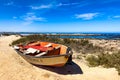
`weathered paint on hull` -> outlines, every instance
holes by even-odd
[[[70,56],[72,56],[72,52],[70,48],[66,46],[58,44],[51,43],[54,45],[52,46],[57,46],[55,45],[59,46],[57,45],[61,46],[60,49],[60,51],[58,55],[57,53],[59,52],[55,51],[57,52],[53,51],[49,52],[48,51],[49,55],[48,54],[46,55],[37,57],[29,55],[24,55],[23,52],[22,52],[18,50],[16,50],[18,54],[22,56],[24,59],[30,63],[37,65],[51,66],[55,67],[59,67],[63,66],[68,62],[66,61],[70,61]],[[43,43],[47,44],[45,43],[47,42],[43,42],[42,43],[43,46]]]
[[[64,66],[68,60],[68,57],[66,56],[59,56],[55,57],[41,58],[27,57],[22,55],[23,58],[27,61],[33,64],[38,65],[50,66],[59,67]]]
[[[34,57],[26,55],[22,55],[24,54],[16,50],[17,53],[21,56],[27,61],[30,63],[37,65],[51,66],[56,67],[60,67],[64,66],[67,62],[69,58],[72,54],[64,55],[53,56],[49,56],[45,57],[47,56],[43,57]]]

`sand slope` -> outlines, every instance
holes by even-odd
[[[113,68],[108,69],[100,67],[97,67],[91,68],[86,65],[85,64],[85,63],[79,60],[73,60],[73,63],[65,66],[65,67],[60,68],[56,68],[40,66],[35,66],[30,64],[17,54],[9,45],[12,41],[19,38],[20,37],[12,36],[4,37],[0,37],[0,80],[49,80],[47,79],[52,80],[120,80],[120,76],[118,76],[117,71]]]

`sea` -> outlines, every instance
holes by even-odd
[[[102,39],[111,40],[109,39],[114,40],[120,40],[120,32],[108,32],[110,33],[106,32],[0,32],[0,37],[2,33],[3,34],[7,34],[5,33],[10,34],[19,34],[23,36],[32,35],[36,34],[45,35],[54,35],[51,37],[55,38],[53,37],[56,36],[60,38],[65,38],[80,39]]]
[[[60,38],[66,38],[79,39],[104,39],[111,40],[109,39],[116,40],[120,40],[120,32],[109,32],[111,33],[105,32],[17,32],[20,34],[24,36],[27,35],[39,34],[44,35],[59,35]]]

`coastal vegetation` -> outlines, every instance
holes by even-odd
[[[15,35],[21,35],[19,33],[11,32],[0,32],[0,35],[6,36]]]
[[[78,53],[80,53],[80,52],[84,54],[87,53],[94,53],[102,51],[102,48],[98,46],[93,46],[92,42],[91,44],[87,39],[74,39],[64,38],[62,39],[58,37],[60,36],[56,37],[58,36],[43,35],[27,35],[29,36],[25,36],[17,40],[12,42],[12,45],[19,44],[24,44],[34,41],[47,41],[56,43],[61,44],[63,44],[70,47],[75,51]]]
[[[74,51],[79,54],[82,54],[83,56],[89,64],[91,66],[96,66],[103,65],[101,66],[109,68],[113,67],[117,69],[119,74],[120,74],[120,51],[119,51],[115,53],[109,54],[110,53],[106,53],[104,52],[108,50],[103,47],[97,46],[92,43],[89,42],[89,39],[76,39],[62,38],[58,37],[61,35],[56,36],[48,35],[29,35],[27,36],[21,37],[21,38],[15,41],[13,41],[11,45],[22,44],[26,44],[33,41],[47,41],[56,43],[61,44],[63,44],[72,48],[73,50]],[[80,55],[77,56],[78,59],[82,59]],[[89,54],[91,54],[90,56],[86,56]],[[111,49],[110,50],[111,52]]]
[[[96,56],[92,55],[86,58],[87,62],[88,60],[89,65],[95,67],[96,66],[100,66],[100,65],[104,67],[111,68],[113,67],[117,69],[119,76],[120,74],[120,51],[117,52],[119,53],[107,54],[103,54],[103,53]]]

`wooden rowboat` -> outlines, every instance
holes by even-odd
[[[71,61],[72,59],[72,50],[68,47],[64,45],[58,44],[47,42],[41,42],[37,41],[39,42],[33,42],[26,45],[25,46],[21,45],[17,45],[17,48],[15,48],[15,51],[20,55],[27,61],[30,63],[37,65],[51,66],[56,67],[61,67],[65,65],[66,63]],[[30,50],[34,52],[29,52],[26,50]],[[26,52],[28,53],[25,53]]]

